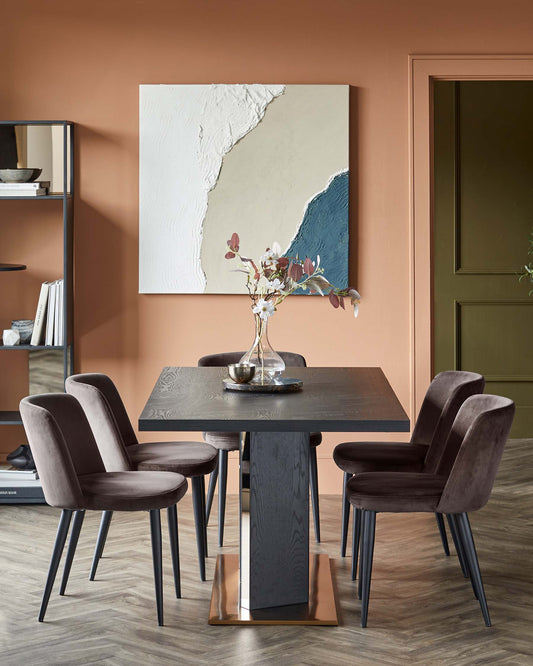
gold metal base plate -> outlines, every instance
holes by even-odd
[[[208,623],[214,625],[328,625],[337,626],[338,622],[335,597],[331,573],[329,556],[325,554],[314,554],[310,556],[310,582],[308,603],[254,610],[243,609],[239,605],[239,554],[218,555],[216,565]]]

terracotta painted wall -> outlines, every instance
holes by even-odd
[[[75,237],[77,371],[105,371],[115,379],[135,422],[162,365],[194,365],[200,354],[249,346],[253,326],[246,296],[138,295],[138,86],[142,83],[318,83],[350,84],[351,216],[351,279],[363,296],[359,320],[332,309],[324,299],[289,298],[272,321],[272,340],[274,347],[301,351],[312,365],[381,365],[407,410],[409,406],[409,308],[408,53],[526,53],[531,50],[533,7],[529,1],[455,0],[444,2],[381,0],[268,0],[120,0],[71,3],[64,0],[18,0],[4,13],[1,26],[0,115],[3,119],[67,119],[77,122],[78,178]],[[32,270],[0,279],[0,324],[3,329],[14,318],[33,317],[40,282],[54,270],[54,249],[46,234],[56,224],[46,201],[23,206],[4,202],[0,211],[0,253],[3,261],[26,262]],[[3,409],[15,409],[25,384],[10,372],[22,362],[5,353],[0,360],[0,398]],[[339,493],[341,476],[330,459],[333,447],[344,436],[328,435],[319,450],[321,491]],[[21,441],[22,429],[5,427],[0,432],[0,452],[8,452]],[[230,473],[231,490],[236,491],[234,459]],[[235,219],[235,230],[242,230],[242,222]]]

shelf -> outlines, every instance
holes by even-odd
[[[22,425],[22,420],[19,411],[0,411],[0,425]]]
[[[26,269],[26,265],[20,264],[0,263],[0,271],[13,271],[24,270]]]
[[[32,196],[4,196],[0,195],[0,200],[56,200],[71,199],[72,195],[67,192],[67,195],[59,194],[55,194]]]
[[[0,350],[6,350],[10,351],[25,350],[33,351],[38,350],[63,350],[70,345],[30,345],[26,344],[22,345],[7,345],[0,344]]]
[[[73,126],[73,121],[63,120],[50,120],[46,121],[42,120],[6,120],[4,121],[0,121],[0,125],[41,125],[45,126],[56,125],[62,125]]]

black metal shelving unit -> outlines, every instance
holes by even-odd
[[[10,346],[0,345],[0,352],[7,352],[47,350],[63,350],[63,374],[65,380],[74,370],[73,308],[73,201],[75,184],[74,173],[74,123],[65,120],[35,121],[0,121],[0,125],[21,126],[62,126],[63,148],[63,159],[62,192],[39,196],[18,196],[0,197],[0,200],[35,201],[61,201],[63,241],[63,286],[65,296],[63,306],[64,345],[58,346],[43,345],[35,346],[26,345]],[[22,421],[18,411],[8,410],[2,410],[0,404],[0,425],[21,425]],[[0,271],[8,271],[25,270],[28,266],[21,264],[12,264],[0,263]],[[0,503],[14,503],[16,498],[6,499],[0,496]],[[34,304],[37,305],[38,293]]]

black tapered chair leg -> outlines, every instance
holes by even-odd
[[[205,564],[205,538],[204,534],[205,514],[204,504],[202,500],[202,490],[201,477],[191,477],[192,486],[193,506],[195,522],[197,546],[200,572],[200,577],[202,581],[206,581]]]
[[[309,478],[311,493],[311,497],[313,510],[314,526],[316,542],[320,544],[320,525],[319,502],[318,477],[317,452],[315,447],[310,447],[309,458]]]
[[[363,525],[364,523],[363,534],[360,575],[362,582],[361,628],[367,627],[368,610],[370,590],[375,534],[375,528],[376,512],[364,510],[363,513]]]
[[[44,592],[39,614],[38,618],[39,622],[43,622],[60,561],[70,524],[73,511],[68,509],[63,509],[61,515],[57,531]]]
[[[486,627],[491,627],[491,622],[483,584],[478,560],[469,520],[467,512],[466,513],[455,514],[456,522],[459,534],[463,547],[473,585],[478,598]]]
[[[352,580],[355,580],[357,575],[358,560],[360,540],[361,526],[361,509],[354,507],[353,510],[353,522],[352,545],[352,559],[351,574]]]
[[[210,476],[208,488],[206,507],[206,525],[208,524],[210,515],[216,486],[218,477],[218,461],[217,466],[213,471]]]
[[[341,558],[346,556],[347,541],[349,524],[350,508],[350,504],[347,498],[346,489],[346,484],[352,475],[346,472],[345,471],[343,479],[342,506],[342,514],[341,537]]]
[[[150,509],[150,523],[154,577],[158,625],[163,627],[163,594],[162,571],[162,549],[161,526],[160,513],[159,509]]]
[[[454,531],[457,542],[456,551],[458,547],[458,556],[461,563],[461,568],[463,571],[463,576],[466,572],[465,578],[469,578],[472,586],[472,590],[476,599],[479,599],[476,583],[470,574],[470,569],[468,565],[468,560],[465,553],[465,549],[457,521],[457,517],[455,514],[451,514],[448,521],[453,524]]]
[[[206,505],[205,482],[205,476],[203,475],[200,477],[201,481],[201,490],[202,510],[204,517],[203,523],[204,541],[204,552],[206,559],[208,556],[208,552],[207,529],[207,519],[205,518],[206,514]]]
[[[219,502],[218,533],[219,547],[223,546],[225,514],[226,498],[228,453],[228,452],[225,450],[219,450],[219,477],[218,482],[219,492],[219,496],[218,500]]]
[[[442,513],[435,513],[435,517],[437,522],[438,527],[443,548],[446,556],[450,556],[449,546],[443,517]]]
[[[102,515],[97,541],[90,573],[89,580],[94,581],[99,561],[102,556],[109,528],[113,513],[112,511],[104,511]]]
[[[456,523],[452,514],[448,514],[447,519],[457,555],[459,560],[462,572],[464,577],[467,578],[469,577],[468,569],[459,535],[458,534]]]
[[[74,517],[65,562],[62,579],[59,592],[60,595],[64,595],[76,549],[85,514],[85,510],[79,510],[74,513]]]
[[[179,555],[179,544],[178,533],[179,535],[177,512],[177,506],[174,505],[167,508],[167,516],[169,535],[170,545],[174,579],[176,598],[181,598],[180,562]]]

